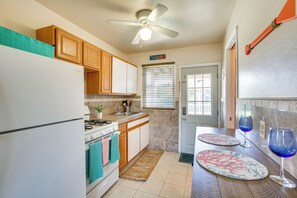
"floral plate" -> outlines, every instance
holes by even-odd
[[[196,159],[199,164],[203,167],[217,174],[227,177],[235,179],[244,180],[257,180],[262,179],[268,176],[268,171],[266,167],[257,161],[249,157],[230,151],[209,150],[205,150],[200,152],[196,155]]]
[[[224,146],[235,146],[240,144],[240,141],[237,139],[231,136],[219,134],[209,133],[205,133],[203,134],[199,134],[197,138],[201,141],[205,142],[206,143],[217,145]]]

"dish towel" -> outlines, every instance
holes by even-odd
[[[103,176],[103,172],[102,157],[102,142],[100,141],[97,142],[89,145],[89,184],[90,184],[99,178]]]
[[[119,146],[119,137],[118,133],[115,133],[111,135],[110,148],[110,163],[114,163],[118,160],[120,159]]]
[[[103,151],[103,166],[107,164],[109,161],[109,143],[110,139],[109,137],[102,140],[103,149],[102,147]]]

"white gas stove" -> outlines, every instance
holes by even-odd
[[[118,128],[119,130],[118,123],[106,120],[90,120],[90,115],[89,108],[85,106],[85,141],[86,151],[89,149],[89,145],[97,141],[107,138],[112,134],[119,133]],[[100,178],[95,181],[91,184],[88,183],[88,178],[86,178],[86,184],[87,198],[97,198],[102,196],[119,178],[119,169],[118,165],[119,165],[118,161],[112,164],[110,162],[103,167],[103,171],[104,175]]]

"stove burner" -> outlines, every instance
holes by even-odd
[[[96,126],[104,126],[108,124],[110,124],[113,122],[109,120],[85,120],[85,125]]]

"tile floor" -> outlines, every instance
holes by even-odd
[[[105,193],[104,198],[150,198],[187,198],[191,197],[192,175],[192,168],[191,164],[184,163],[178,162],[180,155],[179,153],[164,152],[154,170],[151,174],[149,178],[146,182],[141,182],[126,180],[120,178],[113,186],[110,190]]]

